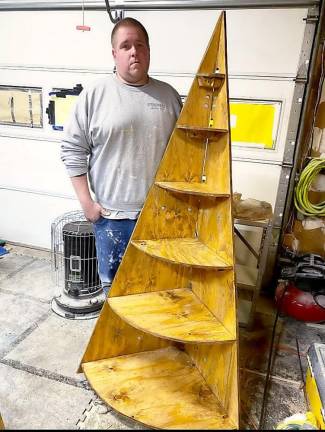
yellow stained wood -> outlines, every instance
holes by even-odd
[[[239,428],[238,419],[239,413],[238,408],[239,404],[238,387],[239,380],[238,373],[237,356],[238,358],[236,343],[228,343],[226,344],[205,344],[195,345],[187,344],[185,347],[186,351],[202,375],[205,381],[220,402],[222,407],[228,414],[231,421],[236,424],[236,428]]]
[[[220,86],[220,80],[211,81],[213,86],[200,86],[200,76],[215,74],[221,74],[226,76],[225,32],[223,18],[221,17],[210,40],[209,45],[197,72],[198,78],[193,81],[186,103],[177,122],[177,127],[184,127],[209,128],[222,131],[229,131],[228,106],[227,79]]]
[[[108,303],[117,315],[132,326],[152,335],[182,342],[201,343],[221,342],[235,339],[235,335],[232,335],[223,325],[204,305],[190,289],[175,289],[151,293],[147,293],[109,298]]]
[[[215,272],[214,270],[192,269],[190,284],[192,290],[200,300],[223,325],[232,335],[237,335],[236,314],[236,293],[234,281],[234,273],[232,270]]]
[[[219,199],[217,203],[213,206],[213,202],[202,201],[198,219],[198,236],[199,240],[210,248],[218,251],[218,255],[221,259],[225,259],[230,262],[233,262],[233,221],[231,211],[231,199]]]
[[[109,306],[107,302],[105,302],[100,315],[97,321],[90,340],[79,367],[79,372],[82,364],[86,362],[91,362],[95,360],[102,359],[144,351],[157,349],[168,346],[171,342],[164,339],[160,339],[140,331],[124,321],[117,315],[113,311]]]
[[[222,408],[218,400],[206,384],[201,375],[187,354],[173,347],[164,349],[146,352],[83,364],[83,370],[89,382],[100,398],[119,412],[143,423],[157,428],[170,429],[236,429],[236,424],[229,420],[227,414]]]
[[[226,256],[220,257],[217,253],[195,238],[180,238],[176,239],[144,240],[132,240],[131,244],[148,254],[157,258],[171,262],[175,264],[179,264],[203,268],[228,269],[232,268],[232,264],[228,261]]]
[[[154,239],[165,238],[188,237],[192,237],[194,233],[198,214],[197,198],[189,195],[182,195],[175,193],[171,193],[154,185],[150,189],[145,204],[138,222],[131,238],[136,239],[147,238]]]
[[[230,172],[231,168],[230,163],[231,163],[230,154],[230,143],[228,134],[221,136],[218,141],[211,141],[210,139],[207,148],[205,173],[206,177],[206,182],[211,188],[218,187],[218,190],[222,190],[230,194],[231,194],[231,177]]]
[[[166,152],[165,153],[156,176],[156,183],[166,182],[202,183],[202,175],[205,174],[205,184],[208,189],[214,191],[221,191],[226,194],[230,194],[230,177],[229,138],[228,134],[211,135],[208,139],[200,137],[190,138],[184,130],[180,129],[176,129],[171,138]],[[184,159],[185,154],[187,163],[178,163]]]
[[[4,423],[2,419],[1,414],[0,415],[0,430],[4,430],[5,428]]]
[[[220,52],[221,36],[221,32],[224,27],[224,14],[222,13],[219,18],[216,26],[211,37],[207,48],[203,56],[202,60],[198,69],[198,73],[223,73],[227,75],[225,68],[224,62],[222,56]]]
[[[169,190],[184,193],[203,196],[222,197],[230,197],[229,193],[222,190],[217,190],[206,183],[200,183],[178,182],[156,182],[155,184],[160,187]]]
[[[166,261],[159,260],[147,254],[130,244],[123,258],[114,280],[110,293],[110,297],[141,293],[146,292],[151,292],[169,289],[172,286],[182,288],[187,287],[192,269],[184,266],[176,266]],[[126,272],[124,269],[128,269]]]
[[[225,12],[220,17],[171,137],[151,188],[112,286],[109,299],[105,303],[81,363],[92,386],[105,401],[119,411],[152,427],[171,429],[219,429],[238,428],[238,332],[236,314],[236,298],[233,245],[233,229],[231,199],[231,156],[225,21]],[[231,335],[232,341],[216,341],[201,343],[205,333],[213,338],[215,334],[209,328],[211,321],[205,318],[205,311],[209,312],[226,332]],[[171,287],[177,288],[177,293],[186,293],[176,302],[162,296],[159,291],[170,292]],[[184,340],[184,333],[190,334],[194,330],[200,335],[196,340]],[[189,320],[189,307],[195,320]],[[201,320],[205,325],[195,326]],[[189,291],[197,302],[188,296]]]
[[[225,78],[225,74],[215,73],[211,74],[205,73],[200,73],[196,74],[196,76],[198,78],[198,82],[200,87],[213,88],[219,89],[222,85]]]
[[[193,126],[189,124],[183,124],[181,123],[176,126],[178,129],[182,129],[199,133],[202,132],[206,134],[221,134],[228,133],[228,129],[224,128],[208,127],[208,120],[205,127],[205,122],[201,127],[200,125],[196,126],[196,125]]]

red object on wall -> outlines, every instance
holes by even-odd
[[[292,317],[301,321],[318,323],[325,321],[325,296],[319,296],[317,299],[318,303],[324,306],[324,307],[319,306],[316,302],[313,295],[310,292],[304,291],[298,288],[290,281],[287,285],[281,281],[276,288],[275,297],[276,304],[280,312],[281,313]]]
[[[91,30],[90,26],[81,25],[77,25],[76,28],[78,30],[86,31],[90,31]]]

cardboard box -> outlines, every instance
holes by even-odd
[[[288,247],[292,250],[299,253],[313,253],[325,257],[325,229],[324,227],[313,229],[305,229],[301,221],[296,220],[294,224],[293,232],[285,234],[284,239],[284,246]]]

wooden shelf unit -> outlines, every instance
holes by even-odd
[[[222,12],[158,169],[154,182],[148,193],[145,203],[113,283],[109,296],[102,309],[80,365],[93,389],[106,403],[121,413],[150,427],[168,429],[239,429],[238,360],[238,337],[234,267],[229,106],[226,52],[225,12]]]

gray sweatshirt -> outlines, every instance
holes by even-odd
[[[76,176],[88,173],[90,186],[95,195],[96,199],[104,208],[123,211],[137,211],[141,210],[149,188],[153,181],[155,174],[180,111],[182,104],[179,96],[175,89],[168,84],[150,77],[148,84],[138,87],[133,86],[122,83],[115,75],[103,78],[82,91],[79,96],[66,126],[61,148],[61,158],[65,165],[70,177]]]

